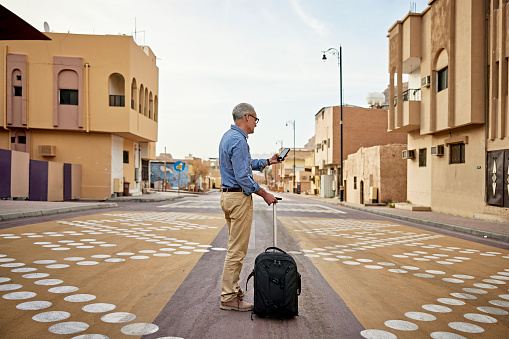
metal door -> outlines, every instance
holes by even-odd
[[[504,191],[507,192],[507,178],[504,186],[504,177],[508,178],[504,174],[504,168],[507,174],[507,165],[504,166],[505,151],[494,151],[492,152],[488,152],[488,156],[487,175],[486,180],[487,198],[487,202],[489,205],[500,206],[500,207],[504,206]]]
[[[502,183],[504,194],[503,192],[504,198],[504,207],[509,207],[509,150],[505,150],[504,153],[504,164],[502,178]]]

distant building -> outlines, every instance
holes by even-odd
[[[406,144],[393,144],[365,148],[361,147],[356,153],[348,155],[345,165],[345,169],[344,178],[346,182],[345,188],[346,196],[345,202],[363,204],[371,202],[406,202],[406,160],[401,158],[401,152],[406,149]]]
[[[114,192],[124,191],[124,180],[129,183],[131,193],[139,192],[149,184],[148,160],[155,156],[158,122],[158,69],[155,56],[148,46],[138,46],[131,36],[113,35],[89,35],[54,33],[45,33],[52,40],[44,41],[0,41],[0,57],[3,65],[1,69],[0,96],[0,148],[29,153],[30,159],[82,165],[82,198],[108,199]]]
[[[328,197],[339,196],[340,188],[346,184],[340,185],[341,155],[341,131],[340,106],[321,108],[315,116],[315,140],[314,157],[315,175],[314,182],[318,189],[321,196]],[[349,154],[354,154],[361,147],[367,147],[390,144],[406,144],[406,133],[387,133],[387,110],[356,107],[350,106],[343,106],[343,160],[346,160]]]
[[[276,189],[281,192],[293,192],[295,188],[296,193],[302,193],[311,189],[309,182],[310,171],[309,175],[300,172],[306,172],[306,163],[305,165],[306,158],[313,154],[312,150],[297,148],[295,150],[295,155],[293,147],[288,154],[285,161],[281,163],[272,165],[272,175],[274,179]],[[296,180],[294,177],[294,162],[295,164],[295,172]],[[280,154],[283,149],[280,149],[279,152]]]

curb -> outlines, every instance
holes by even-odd
[[[31,217],[56,214],[72,212],[89,210],[94,209],[98,209],[118,207],[117,203],[103,203],[99,204],[94,204],[77,206],[67,207],[53,208],[41,210],[33,210],[29,211],[0,214],[0,220],[10,220],[20,218]]]

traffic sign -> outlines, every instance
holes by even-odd
[[[177,161],[174,165],[174,169],[177,171],[181,172],[184,171],[185,167],[185,163],[184,163],[181,161]]]

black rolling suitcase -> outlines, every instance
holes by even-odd
[[[254,277],[254,307],[252,313],[256,314],[261,317],[291,318],[298,315],[298,299],[301,289],[301,277],[297,270],[297,266],[294,259],[288,254],[277,247],[277,218],[276,214],[277,204],[273,204],[273,221],[274,233],[273,240],[274,246],[268,248],[262,253],[257,256],[254,268],[248,278],[246,285],[247,291],[247,283],[251,277]]]

